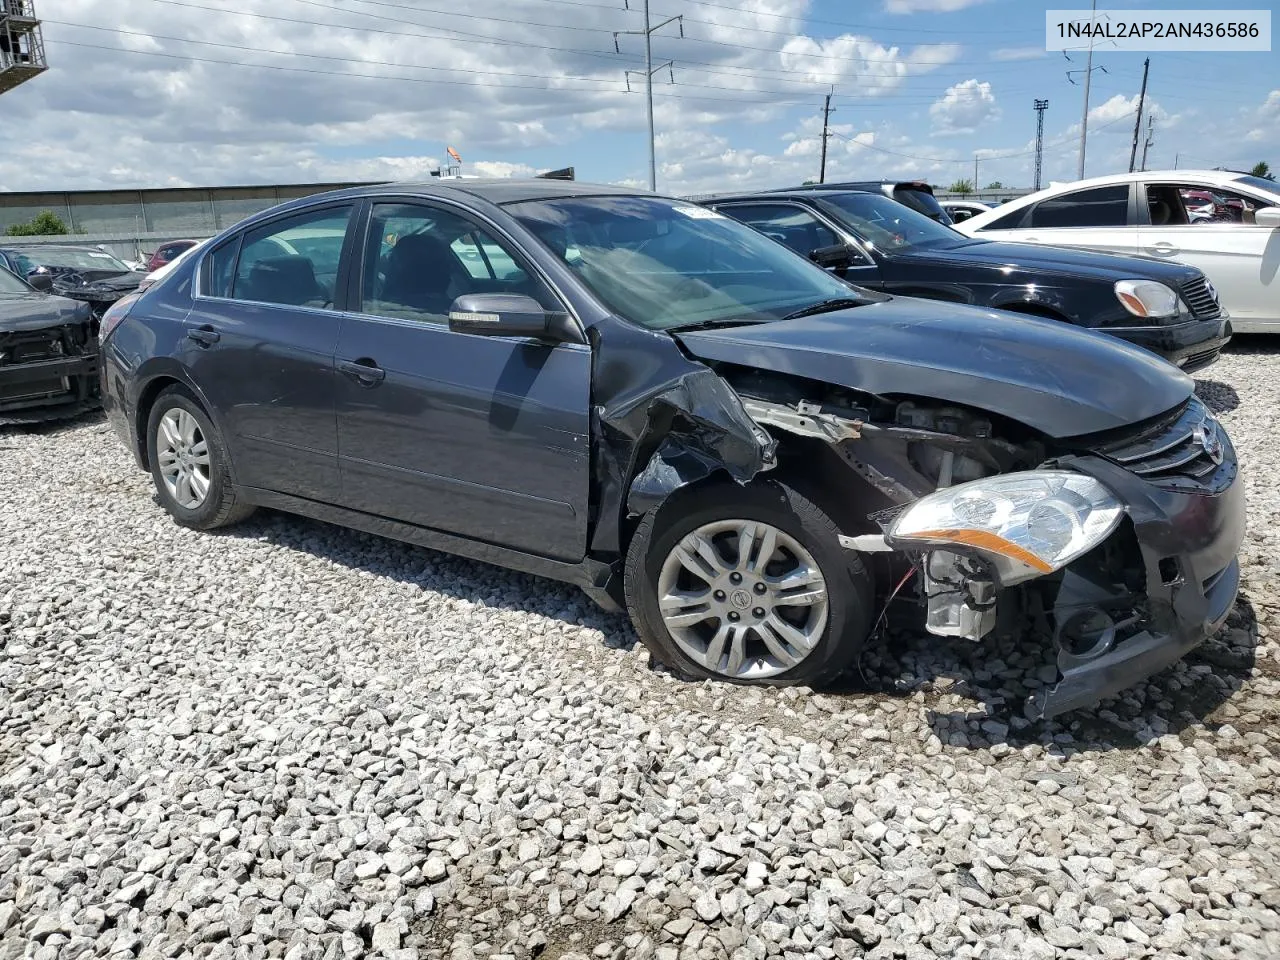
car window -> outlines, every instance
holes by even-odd
[[[1125,226],[1128,219],[1129,186],[1124,184],[1075,191],[1043,200],[1035,206],[1032,212],[1030,225],[1034,228],[1075,227],[1102,227]]]
[[[373,205],[365,248],[362,312],[376,316],[446,324],[452,303],[459,296],[476,293],[511,293],[529,295],[549,311],[563,309],[546,285],[523,266],[510,248],[476,223],[454,212],[422,205],[389,203]]]
[[[786,248],[732,218],[691,203],[658,197],[624,195],[525,201],[508,205],[506,209],[539,238],[549,251],[562,259],[606,307],[621,317],[654,330],[686,327],[692,324],[769,322],[827,300],[847,301],[861,297],[858,291]]]
[[[235,268],[236,255],[239,247],[240,236],[232,237],[213,250],[203,265],[204,273],[203,287],[206,295],[216,297],[230,297]]]
[[[93,270],[129,272],[128,266],[110,254],[104,251],[47,247],[49,248],[29,249],[17,255],[25,264],[29,263],[30,267],[24,267],[24,271],[32,269],[39,265],[69,270]]]
[[[981,232],[985,230],[994,230],[1015,229],[1021,226],[1029,214],[1031,208],[1024,206],[1003,214],[984,226],[978,228],[976,232]]]
[[[903,186],[896,186],[893,190],[893,199],[902,204],[944,225],[949,225],[954,222],[948,212],[941,205],[933,194],[919,187]]]
[[[806,256],[816,249],[835,245],[842,242],[835,232],[802,207],[792,204],[731,204],[716,208],[721,212],[749,225],[771,238]]]
[[[31,293],[31,289],[27,284],[4,267],[0,265],[0,295],[10,295],[14,294],[25,295]]]
[[[1148,185],[1146,189],[1150,224],[1154,226],[1199,226],[1215,223],[1253,224],[1256,210],[1267,205],[1254,198],[1218,188],[1191,184],[1162,183]]]
[[[348,205],[308,212],[274,221],[244,233],[230,294],[233,299],[327,309],[333,309],[341,252],[352,207]]]
[[[973,242],[955,230],[880,194],[832,191],[821,196],[820,201],[824,206],[835,209],[842,224],[851,230],[866,244],[881,251],[898,251],[916,248],[945,248],[963,245]]]

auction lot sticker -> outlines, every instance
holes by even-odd
[[[1094,49],[1128,51],[1165,51],[1242,52],[1271,50],[1271,10],[1090,10],[1050,10],[1046,12],[1046,50],[1051,51],[1069,51],[1087,49],[1092,42]]]

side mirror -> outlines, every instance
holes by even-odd
[[[1254,223],[1258,226],[1270,229],[1280,227],[1280,206],[1270,206],[1258,208],[1254,214]]]
[[[861,259],[852,248],[845,244],[841,243],[811,250],[808,254],[808,258],[816,264],[825,268],[840,268],[847,267]]]
[[[30,272],[26,275],[26,281],[35,289],[47,292],[52,289],[53,281],[53,275],[47,272],[42,272],[37,269]]]
[[[564,339],[562,322],[556,322],[563,316],[548,312],[534,298],[521,294],[497,294],[488,293],[464,295],[456,298],[449,311],[449,326],[452,331],[480,335],[539,338],[544,339]]]

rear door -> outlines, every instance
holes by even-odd
[[[334,352],[338,341],[340,293],[345,287],[345,272],[340,269],[353,203],[324,206],[280,217],[223,241],[203,262],[200,289],[188,318],[180,359],[211,404],[231,450],[238,483],[326,502],[336,501],[339,492],[334,394]]]
[[[528,294],[549,310],[566,309],[509,240],[462,209],[439,202],[371,203],[362,245],[361,305],[343,321],[338,350],[337,412],[343,503],[352,509],[558,559],[579,560],[585,555],[588,514],[591,353],[588,345],[457,333],[447,327],[451,301],[466,293],[507,292]]]
[[[873,288],[879,287],[881,279],[879,268],[857,239],[806,206],[791,202],[733,202],[716,205],[716,209],[750,226],[852,283]],[[829,251],[842,245],[847,248],[849,263],[833,264],[817,251]]]
[[[1197,198],[1188,199],[1186,195],[1210,189],[1206,185],[1165,179],[1148,181],[1143,185],[1145,201],[1138,232],[1141,254],[1187,263],[1201,269],[1216,290],[1221,304],[1234,321],[1280,322],[1280,287],[1273,259],[1269,269],[1264,256],[1268,248],[1280,250],[1273,237],[1277,231],[1257,226],[1252,220],[1257,209],[1265,204],[1253,197],[1214,187],[1212,193],[1228,202],[1215,220],[1193,221],[1186,208],[1197,204]]]
[[[1070,191],[1045,198],[1024,211],[1015,211],[970,235],[985,239],[1041,243],[1090,249],[1121,254],[1136,254],[1138,242],[1134,198],[1137,184],[1116,184]]]

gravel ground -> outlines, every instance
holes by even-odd
[[[196,534],[170,524],[104,422],[0,434],[0,957],[579,958],[948,957],[1280,957],[1280,646],[1280,502],[1274,416],[1280,405],[1280,354],[1246,344],[1211,369],[1200,390],[1221,411],[1245,461],[1251,511],[1243,596],[1224,634],[1166,673],[1087,715],[1028,725],[1003,706],[1036,684],[1043,651],[915,638],[865,656],[862,677],[841,691],[760,691],[679,682],[650,664],[624,619],[599,613],[570,588],[295,518],[265,513],[225,535]]]

